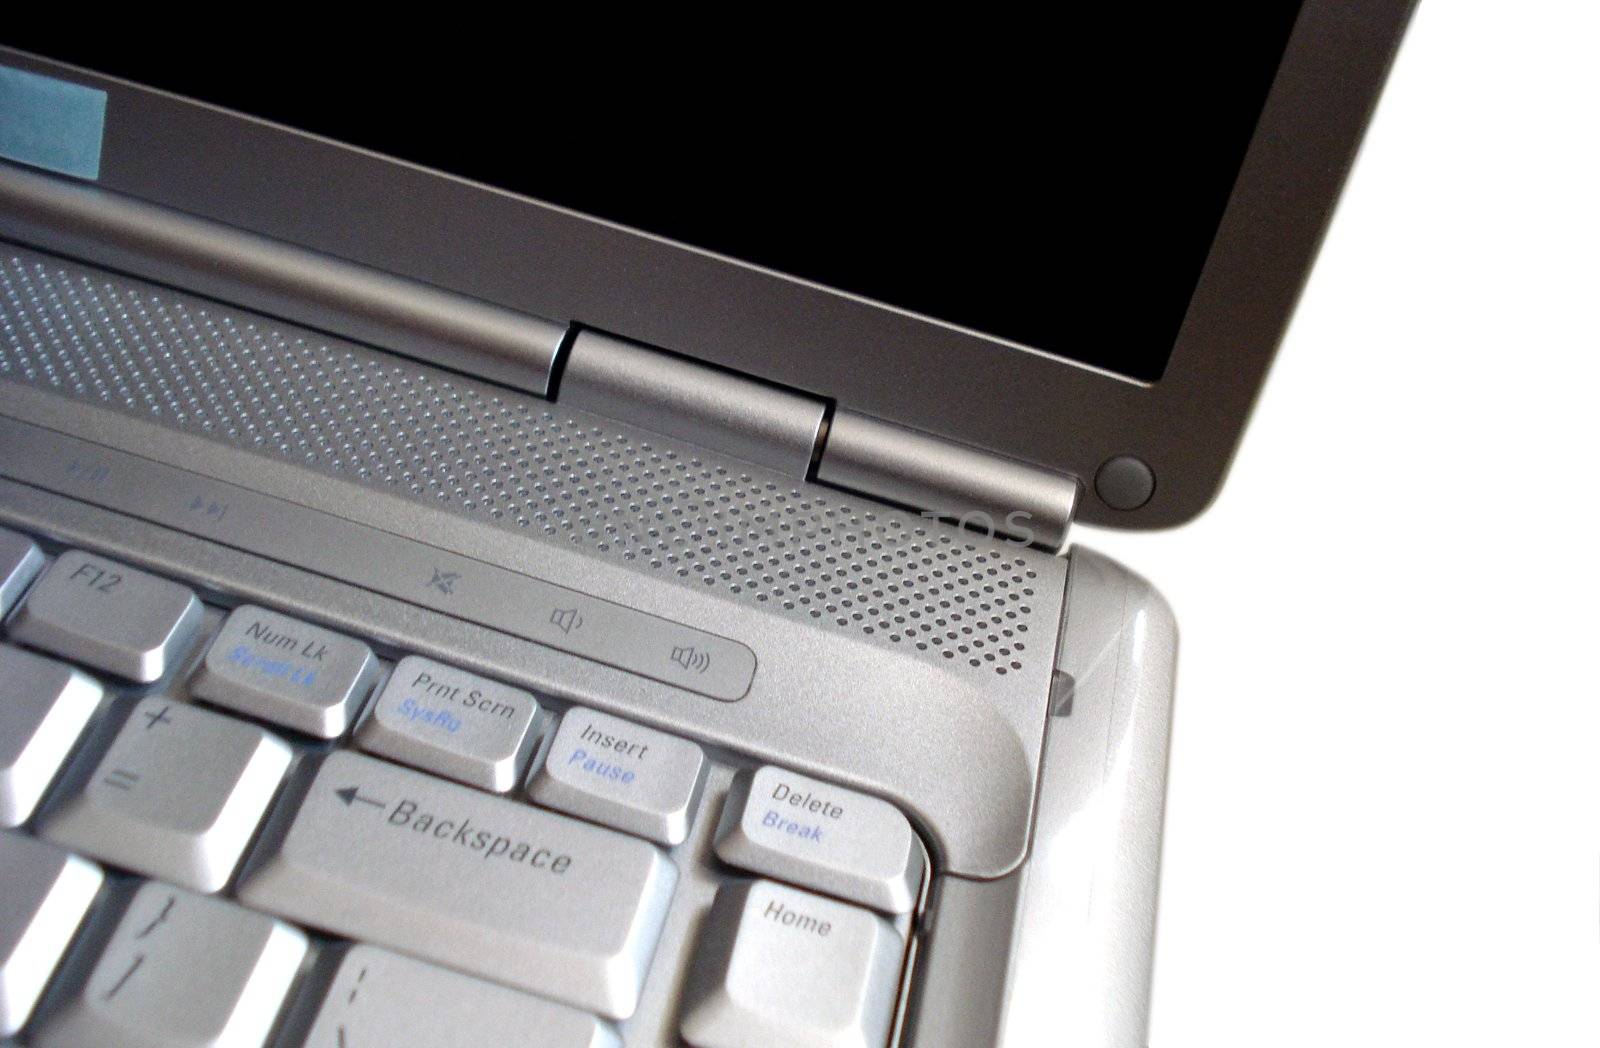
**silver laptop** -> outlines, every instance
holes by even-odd
[[[1199,12],[1128,52],[1129,77],[1062,101],[1056,64],[974,59],[941,80],[912,58],[872,91],[845,54],[797,87],[782,68],[581,79],[590,54],[541,79],[296,50],[289,72],[317,90],[292,92],[247,49],[206,56],[62,38],[0,52],[0,1042],[42,1046],[657,1046],[802,1048],[1145,1044],[1176,635],[1173,617],[1151,584],[1074,542],[1074,524],[1157,529],[1190,520],[1215,494],[1318,244],[1410,9],[1405,1],[1308,0],[1266,13]],[[1134,16],[1111,14],[1084,34],[1149,34]]]

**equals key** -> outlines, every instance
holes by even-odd
[[[258,727],[170,699],[153,697],[139,701],[84,787],[45,815],[40,826],[41,835],[72,850],[95,856],[105,862],[203,892],[217,891],[225,885],[287,771],[292,752],[285,743]]]

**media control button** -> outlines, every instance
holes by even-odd
[[[0,464],[0,473],[114,510],[138,516],[247,551],[721,701],[738,701],[748,693],[757,667],[755,652],[743,643],[517,571],[452,552],[401,534],[1,417],[0,442],[16,452]],[[205,494],[172,499],[170,492],[202,489]],[[118,669],[83,658],[91,664],[117,674]],[[191,508],[196,496],[205,504],[202,512]],[[78,660],[77,649],[58,653]],[[210,513],[212,504],[227,510]]]

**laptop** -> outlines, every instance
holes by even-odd
[[[1177,625],[1155,586],[1075,541],[1077,525],[1164,529],[1195,517],[1215,495],[1309,267],[1410,11],[1408,2],[1309,0],[1248,13],[1200,12],[1160,33],[1115,13],[1081,27],[1140,73],[1105,83],[974,45],[970,62],[908,59],[868,93],[846,44],[803,83],[763,63],[625,81],[579,52],[561,77],[324,52],[308,41],[268,78],[255,51],[192,55],[61,39],[0,51],[0,1042],[24,1045],[804,1046],[1144,1045]],[[315,80],[317,97],[284,90],[283,76]]]

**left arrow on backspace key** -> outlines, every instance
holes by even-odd
[[[379,808],[387,808],[387,803],[359,794],[359,787],[351,786],[334,791],[348,808],[356,803],[360,803]]]

